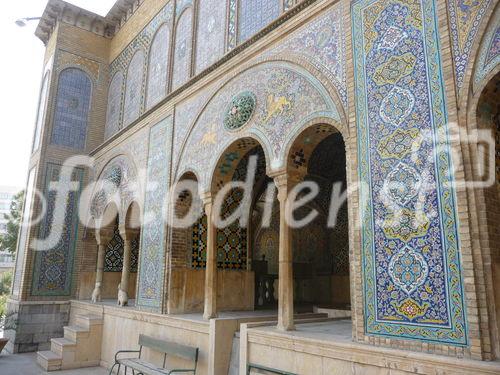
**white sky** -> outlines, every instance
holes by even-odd
[[[0,186],[5,185],[23,188],[26,183],[27,175],[27,170],[33,137],[38,98],[41,81],[42,68],[44,51],[44,44],[33,35],[37,25],[37,21],[33,21],[23,28],[18,27],[14,21],[20,18],[41,16],[48,0],[6,1],[0,14],[0,35],[3,35],[2,57],[0,61],[0,82],[2,86],[0,93],[0,114],[2,121],[0,125]],[[104,16],[116,0],[70,0],[69,2]]]

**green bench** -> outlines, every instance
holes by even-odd
[[[292,373],[274,369],[254,364],[248,364],[247,367],[247,375],[251,375],[251,370],[264,371],[267,373],[275,374],[280,375],[297,375]]]
[[[198,360],[199,349],[161,340],[140,334],[139,339],[140,350],[126,350],[118,351],[115,355],[115,362],[110,370],[110,375],[112,374],[115,367],[118,366],[118,374],[122,366],[125,368],[125,375],[129,367],[134,375],[167,375],[183,373],[190,373],[195,374]],[[193,362],[195,366],[191,369],[169,369],[165,368],[167,355],[185,359]],[[148,348],[154,351],[159,352],[164,354],[163,361],[163,368],[141,359],[142,351],[143,347]],[[123,354],[133,354],[138,354],[138,358],[118,358]]]

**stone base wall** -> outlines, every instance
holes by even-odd
[[[63,337],[64,333],[63,327],[68,325],[69,320],[70,302],[21,302],[9,300],[4,334],[9,341],[5,349],[11,353],[20,353],[41,351],[50,349],[50,342],[52,338]]]
[[[453,358],[443,355],[424,353],[417,353],[397,348],[385,348],[356,343],[349,340],[340,338],[336,340],[327,338],[323,334],[300,331],[300,324],[296,324],[299,331],[286,332],[278,331],[273,323],[249,323],[241,325],[240,334],[240,374],[246,373],[246,364],[253,364],[301,375],[309,374],[324,375],[406,375],[414,374],[439,375],[495,375],[500,373],[500,363],[480,361],[463,358]]]

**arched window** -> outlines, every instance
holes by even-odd
[[[151,45],[147,86],[147,100],[146,109],[150,109],[162,99],[166,96],[167,91],[168,73],[168,63],[170,44],[170,31],[168,25],[164,24],[158,31]]]
[[[179,87],[183,84],[187,82],[190,76],[192,47],[192,24],[193,14],[191,6],[185,10],[177,21],[175,43],[175,47],[174,64],[172,86],[173,90]]]
[[[124,110],[124,127],[130,124],[140,116],[141,108],[142,89],[143,85],[144,76],[145,56],[143,50],[138,50],[133,57],[130,63],[127,74],[126,91]]]
[[[40,95],[38,106],[37,116],[33,144],[32,153],[38,150],[40,143],[41,132],[43,124],[47,102],[49,83],[50,72],[47,72],[44,77],[41,90]]]
[[[244,42],[278,17],[280,13],[280,0],[245,0],[243,1],[239,1],[238,8],[238,43]]]
[[[122,99],[122,93],[124,77],[122,72],[117,72],[114,76],[110,84],[109,89],[108,95],[107,118],[105,129],[105,139],[107,139],[113,135],[119,130],[120,126],[120,118]]]
[[[199,10],[197,32],[196,55],[196,73],[200,72],[214,63],[224,54],[224,31],[226,15],[226,8],[220,5],[220,0],[201,0],[199,3]]]
[[[85,148],[88,119],[91,101],[92,84],[88,75],[80,69],[74,68],[68,68],[60,73],[58,87],[54,121],[51,142],[52,144],[79,149]]]

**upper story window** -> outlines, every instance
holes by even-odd
[[[191,6],[183,10],[180,17],[177,22],[176,31],[174,63],[172,83],[172,89],[174,90],[188,81],[191,74],[192,37],[193,12]]]
[[[107,139],[116,133],[117,133],[120,127],[120,120],[122,101],[122,97],[124,77],[122,72],[118,71],[113,77],[110,84],[108,94],[108,98],[107,115],[105,129],[105,139]]]
[[[280,0],[240,0],[237,5],[238,7],[238,43],[244,42],[274,20],[279,17],[280,11]]]
[[[38,150],[40,144],[41,132],[45,116],[47,101],[49,84],[49,80],[50,72],[47,72],[44,77],[40,94],[36,121],[34,138],[32,151],[33,153]]]
[[[146,109],[150,109],[166,96],[168,80],[168,67],[170,43],[170,31],[168,25],[164,24],[157,32],[151,45],[150,51],[147,86],[147,98]]]
[[[140,116],[141,110],[142,93],[144,77],[145,57],[143,50],[138,50],[135,54],[130,63],[127,74],[126,90],[123,121],[125,126],[129,125]]]
[[[195,72],[197,74],[207,68],[221,58],[224,53],[224,35],[226,15],[226,8],[220,5],[220,0],[199,0],[197,23],[196,52],[196,65]]]
[[[58,88],[53,129],[51,140],[52,144],[79,149],[85,149],[88,120],[91,101],[92,83],[88,75],[80,69],[74,68],[69,68],[62,71],[59,76]]]

